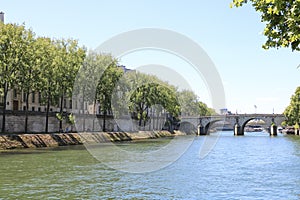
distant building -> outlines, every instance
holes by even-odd
[[[233,113],[226,108],[222,108],[224,109],[220,109],[220,114],[222,115],[226,115],[231,114]]]
[[[1,11],[0,14],[0,21],[4,23],[4,12]]]
[[[13,89],[8,92],[6,102],[6,110],[21,111],[26,109],[26,95],[23,91],[19,91],[15,89]],[[34,111],[45,112],[46,110],[46,105],[42,103],[41,95],[40,92],[32,92],[29,96],[29,103],[28,110],[30,111]],[[71,111],[73,107],[73,103],[71,98],[65,98],[63,102],[63,108],[64,112],[69,112]],[[50,112],[57,112],[61,109],[59,105],[51,105],[50,108]],[[3,108],[4,104],[3,98],[0,98],[0,110]]]

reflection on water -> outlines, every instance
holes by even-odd
[[[0,199],[24,199],[28,198],[41,199],[103,199],[107,198],[120,199],[252,199],[299,199],[300,189],[300,136],[285,136],[271,137],[266,133],[248,133],[244,136],[233,136],[233,132],[222,132],[218,142],[208,156],[203,159],[199,159],[199,150],[205,137],[196,137],[192,145],[181,158],[168,167],[152,173],[134,174],[120,172],[112,169],[94,159],[83,146],[63,147],[48,149],[30,149],[0,153]],[[135,142],[129,142],[117,144],[124,150],[137,151],[155,150],[167,144],[170,139],[160,139]],[[207,137],[216,137],[212,135]]]

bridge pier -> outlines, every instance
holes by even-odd
[[[244,135],[243,129],[242,128],[239,124],[235,124],[234,127],[234,135],[238,136],[243,135]]]
[[[275,125],[271,125],[270,128],[270,136],[277,136],[277,126]]]
[[[197,130],[197,135],[207,135],[207,130],[205,129],[206,128],[200,125],[198,125]]]
[[[295,130],[295,135],[300,135],[300,131],[297,127]]]

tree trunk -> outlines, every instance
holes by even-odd
[[[93,118],[92,127],[92,131],[95,131],[95,121],[94,117],[96,117],[96,109],[95,111],[96,107],[96,100],[94,100],[94,104],[93,113],[94,114]]]
[[[146,108],[146,113],[144,121],[144,130],[146,128],[146,124],[148,117],[148,108]]]
[[[159,124],[160,116],[160,112],[156,112],[157,114],[156,126],[156,130],[159,130]]]
[[[83,116],[82,114],[83,118],[83,133],[85,130],[85,109],[84,106],[85,104],[84,100],[85,102],[84,93],[83,91],[82,102]]]
[[[6,105],[8,90],[7,84],[6,82],[4,89],[3,104],[3,109],[2,124],[2,131],[0,132],[4,133],[6,132],[5,128],[6,118]]]
[[[63,104],[64,96],[62,93],[61,97],[60,108],[60,115],[63,116]],[[62,125],[63,117],[60,121],[59,119],[59,132],[63,131],[62,130]]]
[[[144,111],[140,112],[139,124],[140,128],[142,126],[142,122],[143,112]]]
[[[28,112],[29,102],[29,98],[28,98],[29,96],[29,92],[26,92],[26,98],[25,96],[26,100],[25,98],[26,103],[25,114],[25,128],[24,132],[27,133],[28,131]]]
[[[105,108],[103,115],[103,132],[107,131],[106,130],[106,110]]]
[[[48,122],[49,116],[50,102],[51,95],[49,93],[50,88],[48,91],[47,103],[46,110],[46,119],[45,132],[48,133]]]

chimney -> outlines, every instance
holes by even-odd
[[[3,24],[4,22],[4,12],[1,11],[0,14],[0,20]]]

